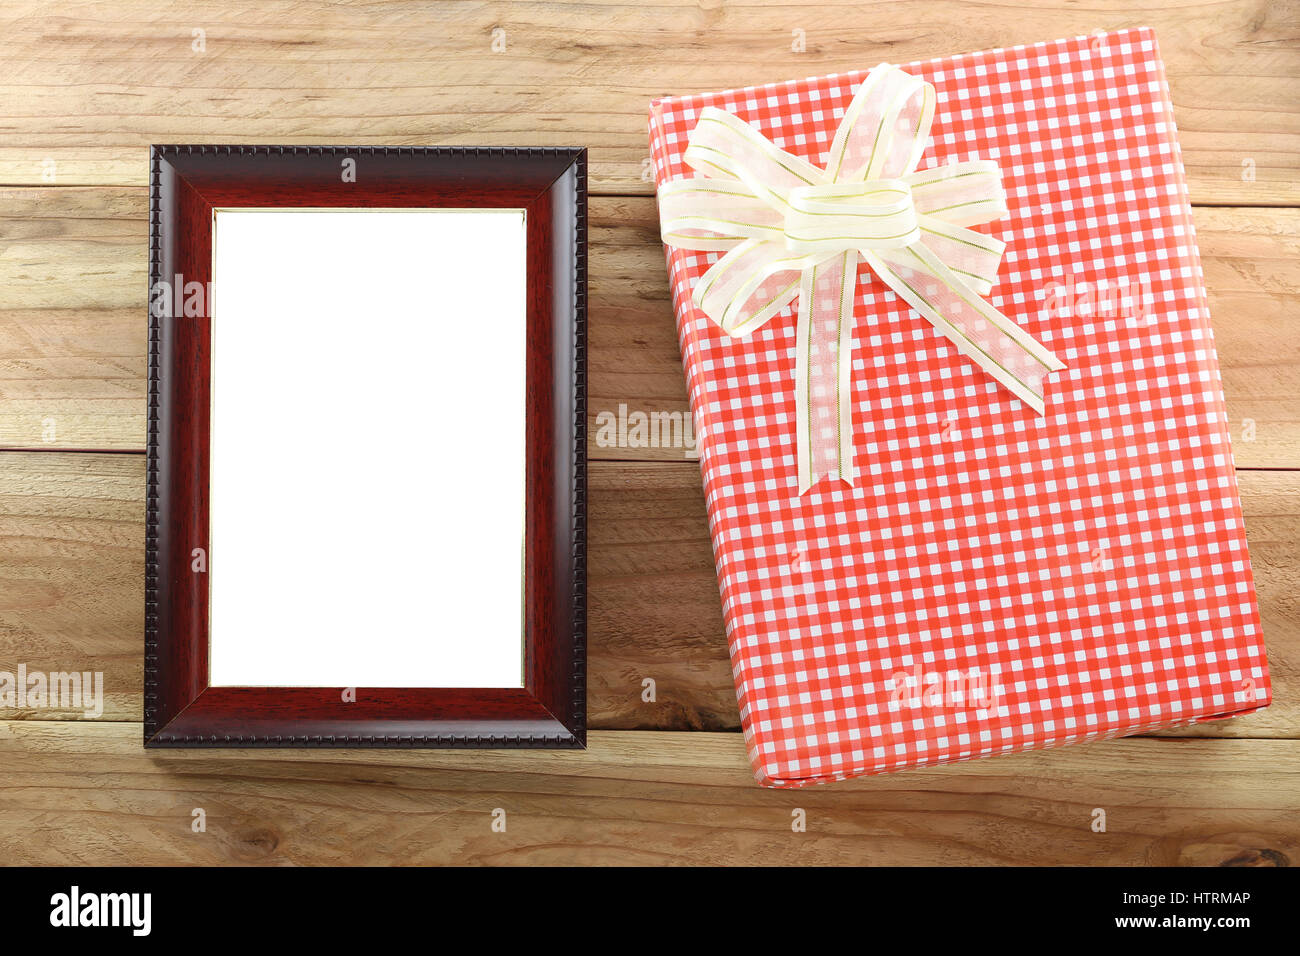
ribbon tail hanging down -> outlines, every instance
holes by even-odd
[[[803,271],[800,290],[796,348],[795,383],[799,493],[803,494],[823,476],[838,477],[853,486],[858,474],[854,462],[852,418],[852,342],[854,323],[854,302],[859,255],[847,250]]]
[[[1051,372],[1065,368],[1064,363],[1014,321],[989,304],[926,247],[918,243],[899,252],[891,250],[887,257],[866,250],[861,253],[878,276],[916,311],[952,342],[961,353],[1041,415],[1045,413],[1045,379]]]

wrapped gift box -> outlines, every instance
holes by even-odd
[[[668,264],[742,724],[756,776],[766,786],[792,786],[1175,726],[1247,712],[1268,705],[1269,681],[1214,343],[1167,84],[1152,31],[1138,29],[902,65],[937,91],[932,132],[919,169],[980,158],[998,163],[1009,213],[979,230],[1007,244],[989,300],[1066,365],[1047,376],[1042,415],[995,382],[860,262],[853,302],[851,421],[856,483],[823,476],[801,495],[796,448],[795,303],[744,339],[728,335],[691,301],[695,284],[722,252],[667,247]],[[704,107],[727,110],[788,152],[823,167],[844,112],[867,73],[851,73],[725,92],[660,99],[651,106],[650,139],[658,186],[698,174],[682,156]]]

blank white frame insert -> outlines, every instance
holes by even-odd
[[[416,687],[522,687],[524,682],[523,555],[525,522],[526,236],[523,210],[217,209],[213,216],[212,389],[209,555],[209,674],[213,686]]]

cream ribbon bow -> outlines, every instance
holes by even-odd
[[[953,343],[957,349],[1039,413],[1044,414],[1044,378],[1065,365],[1011,319],[984,301],[994,283],[1005,243],[966,227],[1000,219],[1008,212],[996,162],[968,161],[915,172],[930,133],[936,99],[934,87],[887,63],[869,72],[837,129],[824,170],[781,149],[735,115],[712,107],[703,108],[684,155],[685,163],[703,175],[668,183],[658,191],[663,242],[678,248],[726,252],[695,284],[692,302],[731,336],[746,337],[799,297],[795,378],[799,493],[803,494],[824,474],[854,483],[851,386],[854,309],[859,259]]]

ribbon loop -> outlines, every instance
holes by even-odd
[[[871,71],[851,103],[834,139],[826,173],[834,182],[839,182],[901,176],[915,169],[929,137],[935,106],[935,94],[932,86],[894,67],[882,64]]]
[[[724,332],[734,337],[744,337],[755,331],[785,308],[798,292],[800,276],[806,264],[802,257],[788,255],[780,244],[748,239],[727,253],[702,276],[693,293],[693,300],[697,307],[715,319]]]
[[[749,188],[737,181],[696,177],[666,184],[659,192],[659,207],[663,240],[677,247],[706,251],[727,251],[746,239],[755,238],[783,242],[783,221],[780,213],[757,198]]]
[[[711,107],[702,110],[683,158],[700,176],[666,184],[658,191],[664,243],[681,248],[724,253],[695,284],[691,301],[730,336],[743,337],[761,328],[798,298],[795,380],[799,493],[803,494],[823,475],[854,483],[858,472],[853,460],[851,383],[854,307],[860,260],[969,359],[1040,414],[1045,412],[1045,378],[1065,364],[1011,319],[987,303],[1005,247],[1002,241],[969,228],[1008,215],[998,164],[985,160],[958,162],[916,172],[935,116],[935,88],[886,63],[869,72],[844,114],[823,170],[783,150],[731,113]]]
[[[971,161],[949,164],[909,175],[904,179],[910,185],[918,213],[939,217],[954,224],[966,226],[986,223],[1005,217],[1008,213],[998,167],[992,161]]]
[[[760,199],[783,212],[788,208],[788,196],[791,189],[825,181],[824,173],[805,160],[783,151],[751,126],[732,114],[711,106],[702,110],[684,156],[686,163],[698,171],[743,181]]]

